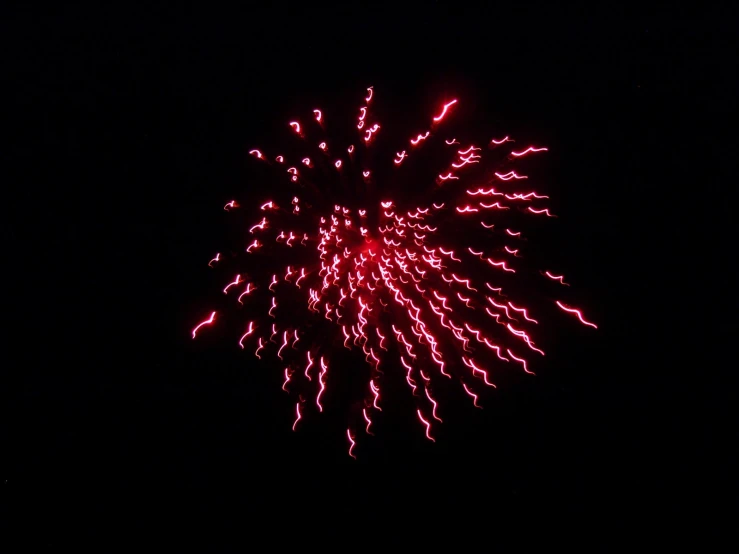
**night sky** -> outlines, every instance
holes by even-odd
[[[708,11],[696,13],[479,8],[476,3],[434,2],[427,6],[394,10],[372,6],[244,8],[241,12],[157,7],[14,13],[2,25],[13,46],[10,63],[17,125],[9,152],[21,168],[14,178],[5,220],[6,336],[10,346],[4,484],[13,499],[6,513],[27,523],[39,545],[64,545],[77,531],[49,526],[79,498],[103,526],[139,528],[137,522],[178,512],[221,512],[245,533],[262,518],[236,514],[249,509],[271,524],[323,509],[349,513],[358,536],[366,513],[379,528],[402,512],[415,519],[427,513],[449,525],[473,516],[490,525],[488,510],[504,506],[641,504],[646,498],[670,499],[697,488],[736,502],[728,484],[708,488],[705,465],[718,443],[716,471],[736,449],[736,430],[723,434],[732,404],[716,370],[719,353],[700,343],[707,327],[713,327],[710,345],[730,344],[730,329],[720,313],[737,298],[717,292],[737,280],[729,252],[716,246],[730,231],[730,202],[707,202],[729,185],[707,174],[732,152],[718,137],[729,129],[727,115],[736,98],[735,44],[728,14]],[[387,133],[400,139],[416,130],[426,112],[414,100],[449,91],[468,104],[470,124],[500,123],[503,134],[516,132],[551,147],[541,171],[559,216],[539,247],[575,285],[568,296],[600,325],[596,332],[564,317],[550,320],[541,331],[554,353],[532,378],[511,379],[483,400],[484,411],[451,404],[431,445],[400,399],[355,461],[347,456],[343,416],[331,415],[298,433],[291,432],[293,405],[280,390],[279,368],[218,340],[193,345],[188,332],[208,309],[214,282],[205,265],[227,233],[222,205],[245,188],[260,197],[246,151],[280,136],[285,121],[318,105],[350,126],[356,112],[346,109],[372,84],[377,102],[400,114]],[[700,218],[709,209],[712,228],[704,231]],[[711,271],[710,286],[698,285],[702,271]],[[112,514],[121,508],[129,514],[129,525]],[[85,518],[78,532],[98,526]]]

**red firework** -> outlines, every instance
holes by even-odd
[[[442,102],[423,133],[416,134],[385,164],[396,171],[435,140],[448,160],[423,195],[424,205],[399,205],[389,196],[378,196],[368,155],[383,128],[372,116],[373,87],[369,87],[357,117],[357,143],[341,146],[342,158],[323,133],[324,113],[314,108],[311,125],[292,120],[287,125],[298,138],[302,153],[292,162],[282,155],[270,156],[255,148],[248,153],[285,177],[284,184],[252,209],[258,213],[246,227],[249,238],[243,250],[249,262],[245,271],[224,280],[223,293],[247,314],[238,345],[260,357],[273,354],[284,366],[283,391],[296,395],[293,430],[298,430],[307,411],[324,412],[324,396],[331,383],[331,359],[338,346],[362,352],[369,369],[364,400],[346,431],[349,455],[354,458],[359,432],[372,435],[372,413],[382,410],[383,366],[404,373],[410,396],[415,402],[420,431],[433,442],[433,427],[442,421],[431,383],[454,381],[478,409],[483,386],[495,387],[491,374],[498,364],[516,367],[533,376],[529,357],[545,355],[531,337],[540,323],[521,300],[511,298],[500,284],[521,270],[522,233],[508,226],[512,213],[519,217],[556,217],[541,203],[549,198],[518,186],[529,178],[510,166],[522,159],[542,155],[548,149],[537,145],[517,148],[507,135],[478,146],[441,135],[444,124],[457,107],[457,99]],[[191,331],[193,340],[206,328],[219,324],[218,311],[213,311]],[[587,326],[598,328],[578,310],[556,299],[555,305]],[[541,278],[569,287],[563,276],[541,269]],[[216,269],[224,263],[220,252],[207,265]],[[230,213],[242,207],[234,199],[222,208]],[[325,185],[339,177],[342,185],[338,192]]]

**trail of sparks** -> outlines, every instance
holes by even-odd
[[[537,180],[509,167],[517,159],[548,151],[546,147],[532,146],[514,152],[507,143],[516,142],[508,136],[480,144],[440,136],[439,132],[459,100],[443,102],[426,123],[430,127],[406,137],[386,164],[391,168],[415,164],[415,153],[442,139],[449,159],[435,170],[436,184],[432,191],[410,206],[398,205],[389,195],[374,205],[352,206],[355,187],[377,186],[365,153],[384,132],[373,111],[374,88],[368,87],[358,110],[356,142],[342,145],[325,135],[325,112],[316,108],[304,118],[289,121],[284,128],[304,147],[301,155],[287,157],[252,148],[249,152],[255,163],[272,165],[285,184],[274,188],[274,196],[251,206],[232,199],[222,207],[229,217],[258,212],[244,227],[248,238],[242,248],[251,264],[243,272],[222,277],[224,302],[232,302],[250,318],[238,341],[241,349],[251,348],[258,359],[268,354],[280,360],[282,391],[298,397],[292,429],[296,431],[305,409],[323,414],[326,402],[334,403],[337,377],[348,373],[339,368],[328,373],[334,335],[340,347],[362,356],[369,370],[363,401],[352,410],[346,435],[349,442],[348,455],[356,460],[354,428],[373,436],[374,419],[382,414],[385,371],[401,370],[427,439],[433,442],[431,419],[441,424],[443,409],[433,392],[447,379],[458,379],[474,407],[481,408],[475,382],[495,389],[494,376],[500,371],[521,370],[531,375],[530,360],[512,351],[545,355],[533,342],[540,311],[524,304],[525,296],[514,297],[507,283],[528,269],[526,238],[517,228],[524,218],[540,221],[555,217],[541,202],[549,197],[531,190],[516,190],[521,183]],[[352,183],[344,193],[330,193],[322,184],[329,174]],[[234,266],[220,252],[207,263],[214,271]],[[560,309],[577,316],[582,324],[597,328],[577,310],[556,302]],[[203,327],[214,324],[216,311],[192,329],[193,340]],[[541,275],[568,287],[563,276],[540,270]],[[489,273],[495,286],[479,277]],[[474,188],[460,187],[457,181],[474,184]],[[301,394],[310,389],[310,403]],[[346,148],[344,157],[334,155]]]

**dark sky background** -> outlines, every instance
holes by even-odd
[[[435,2],[413,8],[381,9],[368,2],[346,7],[174,8],[32,11],[13,13],[3,23],[17,126],[9,153],[19,163],[4,221],[8,313],[17,315],[6,335],[12,350],[7,413],[5,487],[17,501],[7,512],[25,521],[53,521],[79,496],[102,523],[116,525],[115,509],[127,510],[131,529],[151,515],[216,511],[245,530],[259,519],[226,508],[250,509],[271,521],[298,519],[324,505],[373,518],[375,527],[395,518],[384,510],[464,521],[469,511],[487,525],[492,507],[576,504],[606,508],[617,500],[635,506],[649,499],[681,498],[694,487],[736,502],[729,481],[706,485],[736,450],[736,430],[724,427],[733,410],[716,361],[732,335],[721,313],[737,299],[717,292],[737,280],[730,256],[715,239],[731,234],[730,202],[716,201],[730,183],[708,175],[734,153],[719,137],[729,130],[728,114],[736,103],[735,18],[721,11],[684,12],[478,7],[477,3]],[[535,378],[513,382],[487,398],[482,412],[455,405],[432,446],[404,416],[384,424],[356,462],[347,457],[341,421],[316,424],[304,433],[290,433],[292,411],[272,373],[223,343],[195,348],[187,337],[193,322],[205,311],[211,283],[202,266],[224,233],[221,205],[249,181],[245,152],[298,110],[311,110],[314,101],[355,96],[373,83],[378,100],[397,110],[428,90],[458,90],[480,113],[553,147],[549,179],[561,217],[554,224],[550,254],[578,285],[572,293],[601,327],[594,334],[575,325],[551,328],[557,353]],[[77,531],[38,524],[34,538],[45,545],[60,545]],[[711,271],[710,286],[699,285],[702,272]],[[699,218],[710,213],[710,230]]]

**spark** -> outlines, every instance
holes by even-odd
[[[260,350],[264,349],[264,345],[261,336],[258,340],[258,344],[257,348],[255,352],[255,356],[260,359],[261,359],[261,356],[259,354]]]
[[[511,152],[511,155],[516,157],[520,157],[525,155],[529,153],[533,153],[545,151],[549,151],[548,150],[547,148],[540,148],[530,147],[525,150],[520,152]]]
[[[347,429],[347,436],[350,443],[350,446],[348,452],[349,456],[350,456],[356,460],[356,456],[353,453],[353,449],[356,443],[355,442],[351,434],[351,433],[350,429]]]
[[[296,403],[296,418],[293,424],[292,429],[294,432],[296,429],[296,427],[301,418],[300,403]]]
[[[506,349],[506,351],[511,358],[516,361],[522,364],[523,368],[525,372],[533,375],[533,372],[529,371],[526,360],[525,359],[516,357],[510,350],[511,349]]]
[[[223,288],[223,294],[228,294],[228,289],[242,282],[241,279],[241,275],[237,275],[233,282],[228,284],[224,290]]]
[[[522,213],[557,218],[541,201],[550,198],[541,192],[515,190],[528,176],[520,172],[519,163],[538,160],[530,154],[549,150],[534,146],[515,151],[497,147],[513,140],[507,136],[486,142],[438,136],[439,122],[460,115],[456,99],[438,103],[412,133],[399,135],[401,148],[366,151],[387,136],[374,112],[374,88],[370,87],[358,99],[357,135],[348,141],[324,128],[325,111],[306,109],[320,129],[294,121],[281,125],[283,135],[291,138],[290,156],[266,156],[257,148],[248,151],[280,179],[257,200],[231,200],[223,207],[229,218],[259,216],[240,222],[240,235],[249,237],[247,246],[219,252],[207,263],[212,270],[229,272],[218,280],[227,297],[234,285],[244,284],[237,299],[220,297],[220,286],[214,291],[216,298],[244,314],[246,328],[240,328],[239,348],[259,357],[279,360],[281,389],[296,401],[293,431],[306,413],[328,411],[339,389],[332,382],[343,369],[328,371],[333,348],[345,348],[365,358],[370,374],[361,378],[361,398],[351,399],[350,425],[346,430],[350,456],[355,459],[355,424],[362,424],[367,435],[373,435],[372,410],[383,411],[398,394],[391,388],[385,393],[385,375],[401,371],[408,387],[401,392],[417,403],[417,415],[432,442],[432,419],[441,423],[438,376],[458,380],[476,408],[481,408],[477,380],[494,389],[495,363],[519,364],[528,375],[543,358],[529,360],[512,353],[523,345],[544,356],[534,341],[547,329],[537,290],[522,290],[536,250],[515,247],[527,239],[511,227]],[[415,185],[424,174],[410,171],[425,163],[434,182],[420,192]],[[389,185],[372,173],[406,164]],[[433,155],[435,147],[454,146],[452,157],[440,161]],[[511,285],[511,302],[493,276],[518,280]],[[583,324],[598,328],[584,318],[581,311],[555,301],[560,309],[576,315]],[[563,276],[540,270],[545,277],[568,287]],[[216,312],[192,330],[193,340],[201,327],[214,323]],[[293,132],[302,139],[314,131],[326,134],[322,138],[294,141]],[[358,202],[366,197],[380,199],[369,204]],[[428,156],[420,155],[421,147],[431,149]],[[513,290],[526,302],[513,298]],[[338,156],[345,148],[349,158]],[[316,145],[325,155],[316,155]]]
[[[473,405],[478,408],[482,409],[482,407],[477,404],[478,396],[479,395],[474,394],[467,386],[467,385],[463,383],[463,387],[466,392],[469,396],[473,398]]]
[[[451,106],[457,103],[457,102],[456,98],[444,105],[442,111],[439,116],[433,118],[433,122],[438,122],[442,120]]]
[[[244,333],[239,341],[239,344],[242,349],[244,349],[244,347],[243,343],[244,339],[252,334],[254,330],[254,322],[250,322],[248,327],[245,333]]]
[[[325,363],[323,357],[320,358],[321,371],[319,374],[319,381],[320,389],[316,397],[316,403],[320,412],[322,412],[323,408],[320,402],[320,398],[325,390],[325,384],[324,380],[323,380],[328,368]]]
[[[197,331],[203,326],[212,324],[214,320],[216,315],[216,311],[213,311],[209,317],[209,318],[198,324],[192,331],[192,338],[195,339]]]
[[[431,396],[427,387],[425,389],[426,396],[432,404],[433,406],[432,411],[432,417],[440,422],[442,422],[442,420],[438,417],[436,413],[437,407],[437,403]]]
[[[410,142],[413,146],[417,145],[422,141],[428,138],[430,133],[426,132],[425,134],[420,134],[415,138],[417,139],[411,139]]]
[[[370,431],[370,427],[372,423],[372,422],[368,415],[367,414],[366,407],[362,410],[364,418],[367,423],[366,429],[366,433],[370,435],[374,434]]]
[[[526,208],[531,212],[535,214],[540,214],[544,213],[546,216],[551,217],[557,217],[550,213],[548,209],[543,209],[537,210],[531,207]]]
[[[569,286],[569,284],[565,283],[564,280],[564,275],[556,276],[551,273],[552,272],[546,271],[543,274],[549,278],[553,280],[559,281],[562,285]]]
[[[511,171],[505,174],[497,173],[496,171],[495,176],[498,178],[504,181],[508,181],[512,179],[520,180],[521,179],[526,179],[529,177],[525,176],[519,176],[515,171]]]
[[[576,314],[578,318],[583,324],[597,329],[597,325],[593,323],[589,322],[584,319],[580,310],[572,308],[568,308],[559,301],[556,301],[556,304],[563,310],[567,312]]]

